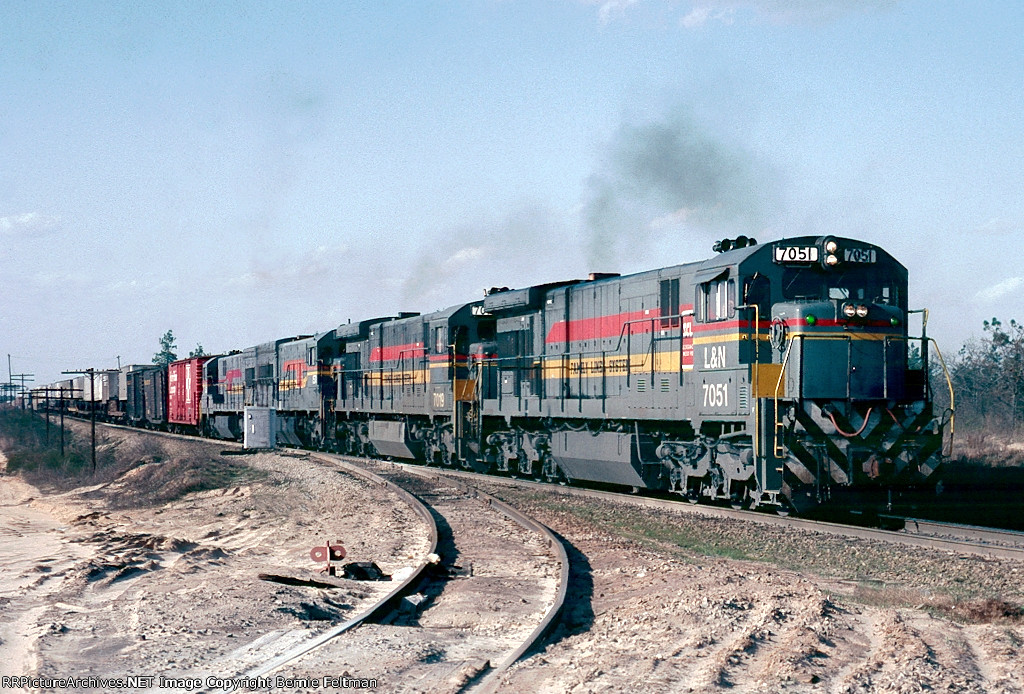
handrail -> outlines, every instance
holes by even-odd
[[[776,456],[781,457],[785,452],[778,442],[780,392],[794,344],[798,338],[803,342],[807,340],[846,340],[851,347],[855,336],[851,334],[834,335],[830,334],[799,333],[786,337],[787,345],[775,390],[774,398],[775,428],[773,436],[773,449]],[[888,364],[888,352],[887,347],[890,341],[902,340],[908,343],[912,341],[920,341],[924,344],[931,343],[934,347],[942,366],[950,397],[950,433],[949,452],[943,455],[951,456],[955,429],[955,396],[949,372],[940,350],[934,339],[926,336],[894,335],[886,335],[883,341],[883,357],[886,368]],[[928,309],[921,309],[910,312],[920,312],[925,314],[924,322],[927,322]],[[886,381],[884,387],[887,394],[888,382],[887,367],[884,371]],[[929,390],[927,367],[925,372],[925,388]],[[927,366],[926,350],[922,350],[925,367]],[[847,388],[847,396],[849,397],[850,382],[848,375]]]
[[[735,307],[736,310],[753,308],[754,312],[753,334],[752,388],[754,396],[753,401],[754,430],[753,435],[753,453],[755,464],[760,458],[759,438],[761,426],[759,411],[759,400],[760,352],[760,347],[759,343],[760,333],[759,304],[744,304]],[[761,478],[765,477],[764,470]],[[682,345],[680,349],[682,355]]]
[[[779,394],[788,363],[793,350],[793,339],[787,339],[787,346],[785,355],[782,362],[775,390],[774,401],[774,417],[773,440],[773,453],[776,458],[782,458],[785,454],[784,447],[779,445],[778,436],[778,431],[782,427],[779,416]]]
[[[926,338],[928,342],[932,343],[939,358],[947,383],[950,399],[950,432],[949,451],[948,456],[952,456],[955,425],[955,406],[954,391],[948,369],[940,350],[937,344],[933,338]],[[929,375],[925,372],[925,379]]]

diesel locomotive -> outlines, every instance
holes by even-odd
[[[822,505],[874,503],[893,491],[926,483],[942,462],[945,439],[952,436],[952,410],[934,412],[928,375],[932,344],[926,335],[910,336],[907,269],[880,247],[852,239],[829,236],[792,238],[761,245],[745,237],[719,242],[711,259],[628,275],[605,274],[517,289],[493,288],[481,299],[429,314],[405,314],[347,323],[325,333],[283,339],[225,355],[181,360],[165,371],[167,407],[122,405],[128,421],[187,429],[222,438],[242,438],[247,407],[272,408],[278,442],[561,481],[579,481],[679,493],[691,500],[724,500],[733,504],[803,511]],[[156,379],[151,369],[138,369],[135,379]],[[166,410],[166,421],[149,421],[156,409]]]

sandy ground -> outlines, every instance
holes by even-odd
[[[487,489],[520,506],[564,536],[572,546],[574,578],[563,625],[542,651],[520,662],[503,680],[503,691],[574,692],[780,692],[1024,692],[1024,615],[1005,616],[1002,602],[976,597],[980,592],[1024,606],[1024,564],[821,535],[747,526],[731,521],[680,514],[673,521],[710,538],[741,534],[806,560],[808,571],[785,569],[761,562],[733,560],[679,549],[663,543],[632,541],[609,529],[608,517],[589,523],[593,511],[571,512],[575,499],[538,504],[521,495],[496,487]],[[958,585],[974,596],[959,601],[950,595]],[[609,508],[614,523],[627,522],[614,516],[623,509]]]
[[[0,676],[97,677],[176,675],[201,672],[228,678],[347,618],[391,589],[391,582],[341,582],[342,588],[330,590],[283,585],[257,578],[262,573],[314,578],[321,566],[309,559],[310,548],[339,538],[348,551],[347,561],[374,561],[388,574],[419,564],[428,549],[425,524],[388,491],[299,457],[262,454],[226,462],[215,445],[186,442],[142,446],[134,440],[121,442],[121,455],[142,455],[135,467],[112,482],[49,495],[8,474],[0,478]],[[195,469],[197,459],[221,469],[228,465],[236,472],[227,486],[189,493],[163,504],[144,503],[156,484],[166,487]]]
[[[308,550],[328,538],[342,540],[352,560],[376,561],[387,573],[416,564],[426,549],[425,529],[414,515],[381,490],[299,457],[261,454],[230,464],[207,444],[180,443],[158,451],[134,440],[120,443],[120,452],[138,463],[114,481],[48,495],[10,475],[0,476],[0,675],[81,676],[235,674],[344,619],[388,587],[387,583],[358,583],[332,592],[259,581],[258,573],[315,574]],[[503,677],[501,692],[649,692],[1024,692],[1024,620],[974,599],[961,611],[950,609],[949,586],[983,586],[983,592],[1014,605],[1024,604],[1024,564],[842,542],[721,524],[695,528],[713,537],[739,533],[807,558],[807,569],[725,558],[627,538],[605,519],[555,504],[519,500],[522,508],[564,536],[570,544],[574,576],[563,622],[543,647]],[[333,676],[375,676],[376,648],[387,649],[400,625],[364,633],[360,652],[344,652],[323,662]],[[197,457],[214,466],[236,465],[217,487],[155,502],[153,488],[168,489],[192,472]],[[425,665],[437,656],[428,642],[401,642]],[[382,680],[380,691],[419,691],[409,682]],[[857,556],[848,573],[821,569]],[[432,623],[429,609],[419,621],[439,629],[450,625]],[[501,602],[483,595],[476,607]]]

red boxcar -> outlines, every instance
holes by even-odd
[[[167,386],[168,400],[168,422],[173,425],[184,425],[197,428],[200,423],[202,392],[202,365],[212,357],[205,356],[176,361],[169,365]]]

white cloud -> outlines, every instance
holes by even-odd
[[[581,0],[584,4],[591,5],[598,5],[598,16],[601,23],[606,24],[610,22],[617,16],[623,15],[629,7],[638,4],[639,0]]]
[[[35,273],[31,278],[32,283],[37,287],[41,289],[63,288],[68,289],[77,289],[88,287],[92,281],[92,278],[80,272],[67,272],[45,271]]]
[[[753,14],[755,21],[766,21],[777,24],[799,24],[829,22],[851,13],[887,9],[897,4],[898,0],[691,0],[679,23],[684,28],[695,29],[712,22],[717,22],[728,25],[734,23],[737,13]],[[598,6],[598,16],[601,22],[606,24],[623,15],[631,8],[639,4],[640,0],[578,0],[587,4]],[[662,0],[662,4],[676,5],[675,1],[668,3]],[[653,0],[649,5],[658,4]]]
[[[484,257],[485,253],[484,249],[477,247],[464,247],[453,254],[447,261],[446,266],[453,268],[473,262],[478,261]]]
[[[41,236],[49,233],[57,229],[60,222],[59,218],[34,212],[0,217],[0,234],[11,236]]]
[[[350,253],[350,249],[344,245],[321,245],[298,254],[281,254],[271,258],[262,258],[259,262],[251,261],[249,269],[236,275],[223,277],[221,281],[228,287],[275,289],[296,287],[305,285],[311,290],[315,287],[326,289],[330,280],[336,276]]]
[[[714,10],[711,6],[704,5],[699,6],[695,6],[680,22],[684,28],[691,29],[702,26],[710,21],[719,21],[725,24],[731,24],[736,10],[732,8]]]
[[[695,212],[693,208],[684,207],[674,211],[660,216],[653,219],[650,224],[651,228],[656,230],[665,229],[677,228],[685,225]]]
[[[986,302],[993,302],[1002,298],[1012,293],[1024,285],[1024,277],[1012,277],[980,291],[976,295],[975,299]]]
[[[975,233],[988,236],[1002,236],[1016,231],[1015,227],[998,217],[994,217],[980,224],[974,229]]]

